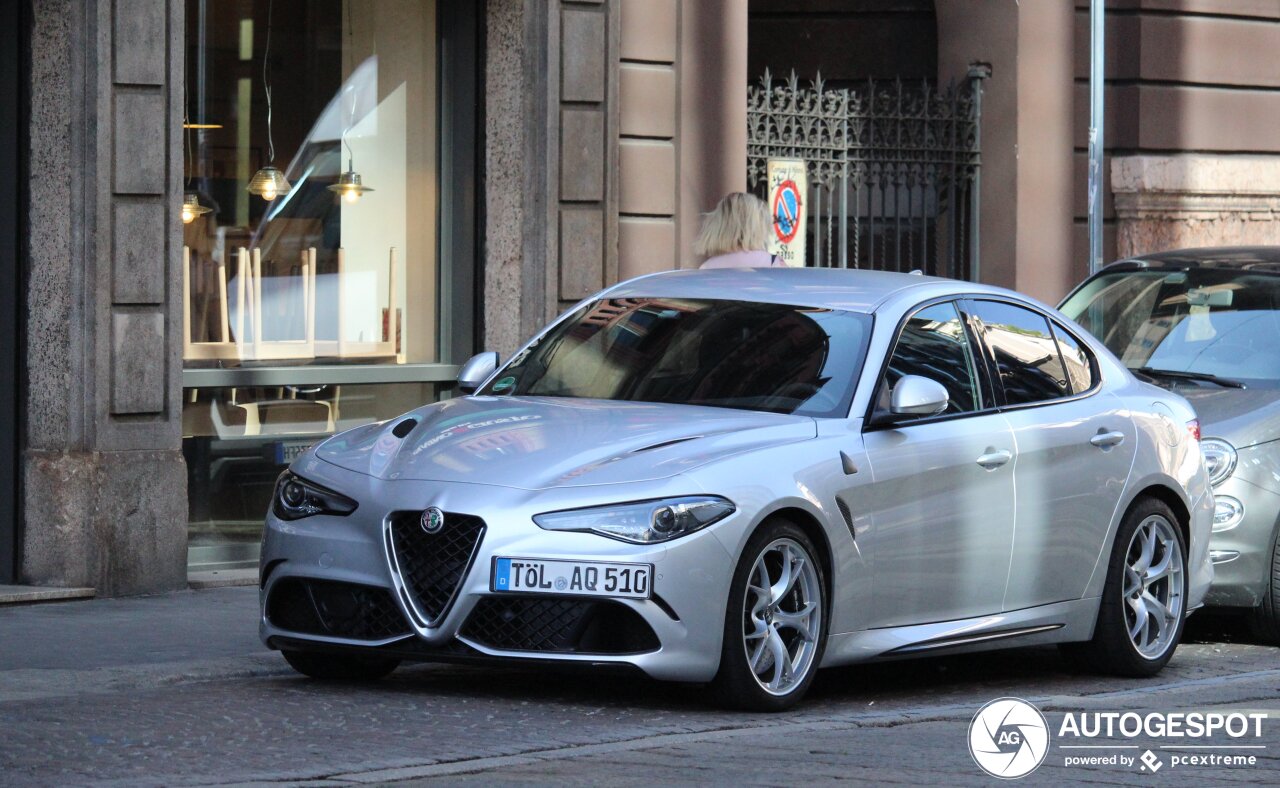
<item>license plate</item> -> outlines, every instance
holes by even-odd
[[[275,457],[276,463],[282,465],[289,464],[314,444],[315,440],[301,440],[299,441],[280,441],[275,444]]]
[[[491,591],[648,599],[651,594],[653,567],[649,564],[614,563],[501,557],[495,557],[491,581]]]

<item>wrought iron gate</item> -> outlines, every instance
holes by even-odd
[[[977,281],[979,274],[980,117],[982,80],[991,73],[986,67],[974,67],[962,83],[942,89],[927,83],[869,81],[852,88],[827,88],[820,77],[802,88],[794,71],[786,82],[775,84],[769,72],[748,93],[748,180],[753,193],[766,198],[766,165],[770,157],[804,159],[808,183],[807,266],[904,271],[918,269],[930,274]]]

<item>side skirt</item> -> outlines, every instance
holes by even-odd
[[[1098,598],[1088,598],[965,619],[908,626],[864,630],[830,636],[822,665],[826,667],[860,662],[898,659],[938,654],[965,653],[1024,646],[1089,640],[1092,635],[1099,603]]]

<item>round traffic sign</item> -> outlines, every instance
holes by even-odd
[[[796,183],[792,180],[785,180],[775,189],[772,207],[774,231],[778,240],[782,243],[789,243],[797,236],[800,226],[801,197]]]

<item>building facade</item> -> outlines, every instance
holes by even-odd
[[[941,86],[979,76],[981,190],[971,217],[982,279],[1054,301],[1086,272],[1087,2],[966,0],[187,0],[26,0],[5,5],[0,84],[5,165],[0,170],[0,547],[0,582],[92,587],[105,596],[183,587],[190,571],[251,567],[274,479],[294,454],[327,434],[448,396],[459,365],[480,348],[510,353],[533,331],[576,300],[622,278],[699,263],[690,251],[701,217],[724,193],[747,189],[747,91],[765,72],[852,86],[874,81]],[[1117,0],[1108,3],[1107,256],[1214,243],[1280,243],[1280,74],[1269,61],[1280,44],[1280,7],[1270,0]]]

